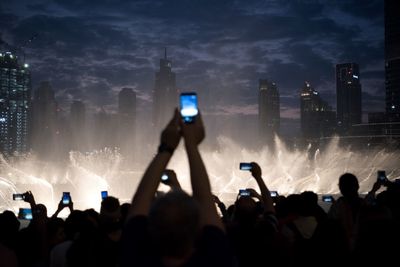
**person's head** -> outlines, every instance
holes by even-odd
[[[0,243],[6,244],[6,243],[10,241],[15,240],[17,234],[19,230],[20,224],[19,220],[17,218],[13,212],[7,210],[0,214]]]
[[[80,210],[73,210],[67,218],[66,217],[65,224],[65,230],[66,238],[70,240],[74,240],[78,233],[82,232],[85,228],[85,222],[87,226],[87,220],[84,212]]]
[[[101,203],[100,215],[99,217],[100,223],[102,228],[107,232],[119,229],[121,226],[120,220],[121,218],[121,213],[119,200],[116,198],[111,196],[107,196]]]
[[[149,228],[152,239],[161,255],[179,258],[185,257],[192,250],[199,228],[200,214],[197,202],[189,195],[182,191],[178,190],[179,191],[172,191],[154,201],[149,214]]]
[[[66,236],[65,235],[65,229],[64,227],[65,223],[63,219],[59,218],[50,218],[48,222],[47,223],[47,232],[48,243],[50,247],[52,247],[64,241],[65,241]]]
[[[257,218],[258,213],[257,206],[256,202],[250,197],[246,196],[242,197],[241,197],[235,202],[234,219],[237,222],[246,224],[249,223],[254,223]]]
[[[43,204],[37,204],[34,211],[36,215],[37,218],[43,219],[43,218],[45,219],[49,218],[47,216],[47,209],[45,205]]]
[[[341,175],[339,179],[339,187],[341,194],[345,197],[354,197],[358,196],[358,192],[359,186],[358,180],[356,176],[350,173],[346,173],[342,175]]]

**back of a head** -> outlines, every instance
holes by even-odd
[[[246,196],[242,197],[241,197],[235,202],[234,219],[235,221],[240,223],[241,224],[251,224],[255,223],[258,214],[257,205],[255,201],[250,197]]]
[[[299,209],[300,215],[305,216],[313,216],[315,210],[318,205],[318,195],[315,193],[311,191],[305,191],[300,194],[301,200]]]
[[[118,199],[114,197],[110,196],[109,196],[102,200],[101,204],[100,215],[113,213],[118,211],[120,207],[120,204]]]
[[[150,234],[161,255],[176,257],[181,257],[187,253],[193,246],[199,229],[200,214],[197,202],[189,195],[182,191],[172,191],[159,198],[153,203],[149,216],[149,224]]]
[[[103,230],[107,232],[119,229],[121,226],[120,220],[121,218],[120,204],[118,199],[114,197],[110,196],[108,196],[101,202],[101,206],[99,220],[101,226]]]
[[[341,175],[339,179],[339,188],[341,192],[344,197],[356,197],[358,196],[358,192],[359,186],[358,180],[356,176],[350,173],[346,173],[342,175]]]

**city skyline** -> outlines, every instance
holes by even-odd
[[[309,80],[335,110],[335,64],[355,61],[360,67],[364,113],[375,111],[384,111],[384,42],[383,1],[370,1],[357,6],[355,2],[304,1],[251,1],[244,3],[226,1],[193,3],[178,1],[167,2],[155,1],[136,2],[120,1],[112,5],[107,1],[98,1],[96,5],[77,1],[42,1],[38,0],[4,4],[0,6],[1,19],[0,24],[1,39],[14,48],[25,44],[24,51],[28,63],[32,66],[33,89],[43,80],[50,80],[56,92],[56,99],[65,110],[74,99],[84,101],[92,113],[102,107],[106,110],[116,112],[118,91],[124,87],[134,88],[138,98],[138,113],[151,110],[153,98],[154,76],[159,59],[163,57],[163,48],[168,47],[169,57],[174,64],[173,69],[177,76],[177,88],[181,90],[195,90],[199,92],[205,113],[209,115],[257,115],[258,110],[257,97],[258,79],[263,78],[275,81],[279,85],[282,118],[299,120],[300,108],[298,99],[299,85]],[[26,44],[26,40],[37,35],[36,39]]]

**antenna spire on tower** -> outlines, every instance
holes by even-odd
[[[167,49],[168,48],[164,47],[165,51],[165,56],[164,56],[166,60],[167,58]]]

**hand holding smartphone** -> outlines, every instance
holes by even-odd
[[[383,170],[378,170],[377,173],[377,179],[378,181],[383,183],[383,182],[387,181],[386,172]]]
[[[183,119],[184,123],[190,123],[194,122],[195,118],[198,114],[198,109],[197,94],[194,92],[186,92],[180,94],[180,113]]]

